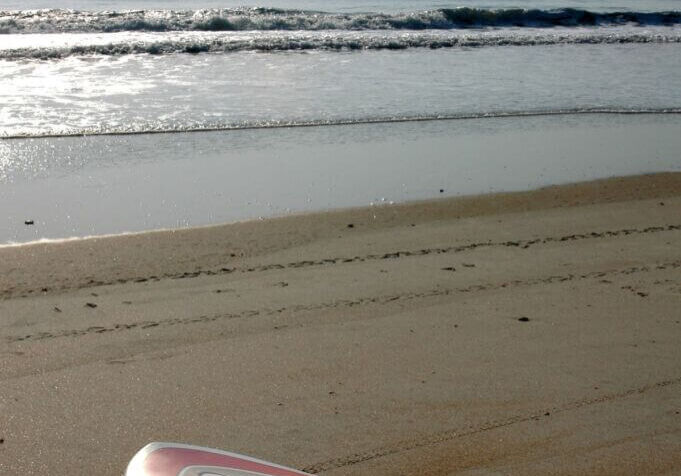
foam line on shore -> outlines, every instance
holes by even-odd
[[[579,109],[543,110],[535,111],[517,111],[463,114],[444,114],[429,116],[411,116],[326,120],[294,121],[271,121],[259,123],[248,122],[219,125],[207,125],[203,127],[146,129],[142,130],[105,130],[77,131],[58,133],[32,133],[4,135],[0,134],[0,139],[10,140],[59,138],[72,137],[121,136],[186,133],[236,131],[241,130],[274,129],[359,125],[462,120],[556,116],[612,114],[610,115],[646,115],[681,114],[681,108],[639,109],[613,108],[582,108]]]

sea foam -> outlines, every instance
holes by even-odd
[[[529,29],[523,30],[505,29],[483,30],[433,30],[425,32],[411,31],[347,31],[247,32],[169,32],[163,33],[129,32],[102,36],[94,34],[60,35],[56,40],[53,35],[12,35],[12,39],[0,47],[0,59],[10,60],[62,58],[75,55],[115,55],[144,54],[159,55],[179,53],[227,53],[245,51],[307,51],[402,50],[410,48],[478,48],[508,46],[529,46],[601,44],[647,44],[681,43],[681,27],[651,27],[644,29],[621,27],[610,29],[606,28],[584,29]]]

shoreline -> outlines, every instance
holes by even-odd
[[[396,213],[413,213],[416,209],[430,212],[442,207],[453,206],[460,212],[457,218],[496,213],[509,213],[559,207],[580,205],[585,201],[592,204],[633,199],[646,199],[674,195],[676,186],[681,183],[681,172],[655,172],[551,185],[528,190],[495,192],[437,198],[420,199],[396,203],[378,203],[373,205],[336,208],[322,210],[293,212],[265,217],[245,219],[231,222],[184,227],[155,229],[98,235],[74,236],[59,238],[42,238],[32,241],[0,244],[0,249],[44,245],[55,245],[72,242],[81,242],[91,240],[115,239],[148,234],[173,234],[198,230],[218,229],[249,224],[281,220],[298,220],[307,221],[316,217],[335,214],[350,216],[376,210],[385,219],[385,211],[392,211]],[[570,204],[568,197],[562,196],[570,191],[575,192],[579,195]],[[638,187],[634,193],[625,188],[630,186]],[[541,200],[542,204],[531,204],[536,200]],[[446,215],[442,217],[451,218],[455,215]],[[465,207],[470,207],[469,212],[465,211]],[[605,189],[599,190],[602,185]]]
[[[510,214],[623,201],[655,199],[678,195],[681,190],[681,171],[604,179],[544,187],[539,189],[519,192],[503,192],[469,196],[425,200],[406,203],[303,213],[223,224],[166,230],[157,230],[0,246],[0,299],[23,293],[32,294],[54,290],[53,280],[82,286],[110,284],[117,282],[194,273],[219,272],[252,257],[285,249],[293,242],[300,245],[313,241],[384,229],[410,226],[437,221],[480,217],[496,214]],[[32,284],[25,286],[14,284],[18,281]],[[143,250],[143,258],[134,250]],[[28,269],[30,277],[24,273]]]

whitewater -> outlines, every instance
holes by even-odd
[[[603,112],[677,113],[680,107],[681,15],[671,0],[638,1],[548,2],[467,1],[450,4],[429,1],[281,0],[262,6],[226,1],[176,1],[62,0],[45,8],[46,2],[32,0],[0,7],[0,138],[222,130],[480,117]]]

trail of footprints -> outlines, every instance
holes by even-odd
[[[580,234],[574,234],[555,237],[551,236],[529,240],[521,240],[497,242],[489,241],[473,243],[456,246],[428,248],[413,250],[404,250],[379,254],[368,254],[363,256],[327,258],[316,260],[304,260],[282,264],[276,263],[250,267],[222,267],[211,270],[199,270],[142,277],[137,277],[107,281],[92,279],[82,283],[58,287],[22,290],[14,288],[5,289],[0,291],[0,299],[8,299],[17,295],[24,297],[34,294],[65,290],[75,288],[85,288],[134,282],[139,283],[150,281],[159,281],[163,279],[182,279],[238,273],[262,272],[279,269],[290,269],[361,262],[377,260],[397,259],[407,257],[465,252],[479,248],[502,247],[511,247],[523,249],[527,249],[535,245],[551,243],[594,239],[681,230],[681,224],[671,224],[673,225],[655,226],[640,229],[630,228]]]
[[[598,279],[611,276],[628,275],[656,270],[676,269],[681,268],[681,259],[651,266],[637,266],[604,271],[595,271],[583,274],[574,274],[554,275],[521,280],[514,280],[497,283],[476,284],[464,287],[448,288],[438,287],[427,291],[368,297],[364,297],[353,300],[339,300],[307,305],[294,305],[273,309],[267,308],[248,310],[237,313],[222,313],[182,318],[172,318],[156,321],[146,321],[122,324],[115,324],[111,326],[92,326],[80,329],[66,330],[55,332],[42,332],[17,336],[7,336],[6,341],[10,343],[26,341],[35,341],[63,337],[77,337],[92,334],[99,334],[136,329],[145,329],[161,326],[165,327],[179,325],[188,325],[198,323],[205,323],[228,319],[253,318],[261,316],[271,316],[287,312],[314,311],[343,307],[349,307],[374,304],[386,304],[397,301],[406,302],[417,299],[450,295],[460,293],[467,293],[541,284],[549,284],[589,279]]]

